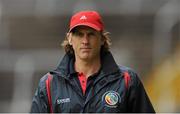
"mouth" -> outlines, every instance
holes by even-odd
[[[82,47],[79,49],[92,49],[89,47]]]
[[[93,48],[79,48],[83,51],[89,51]]]

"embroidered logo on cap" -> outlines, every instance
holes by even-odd
[[[113,91],[109,91],[103,94],[105,95],[102,96],[102,100],[105,104],[106,106],[111,107],[117,107],[117,104],[121,102],[121,100],[120,96],[117,92]]]
[[[80,20],[84,20],[88,18],[84,15],[80,17]]]

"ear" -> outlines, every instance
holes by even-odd
[[[101,38],[101,46],[103,46],[105,42],[105,40],[102,36]]]
[[[72,45],[72,34],[71,33],[67,33],[67,39],[70,45]]]

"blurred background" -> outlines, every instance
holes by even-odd
[[[49,71],[55,69],[64,54],[64,51],[60,45],[68,29],[70,17],[75,12],[82,10],[96,10],[102,15],[105,25],[107,31],[111,32],[112,43],[111,50],[117,63],[123,65],[133,68],[139,75],[146,89],[154,107],[157,112],[180,112],[180,0],[0,0],[0,112],[29,112],[32,99],[40,78]]]

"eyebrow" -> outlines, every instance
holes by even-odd
[[[91,32],[96,33],[96,31],[92,29],[86,29],[87,34],[88,33],[93,33]],[[79,29],[79,31],[77,28],[76,32],[79,32],[84,33],[82,32],[83,30],[84,29]]]

